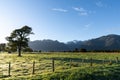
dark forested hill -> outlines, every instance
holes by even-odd
[[[74,50],[76,48],[81,49],[79,48],[84,48],[88,50],[120,50],[120,35],[116,35],[112,34],[111,35],[103,36],[98,38],[92,39],[85,41],[76,41],[76,40],[65,43],[60,42],[56,40],[57,41],[49,40],[38,40],[30,42],[29,41],[29,46],[34,50],[50,51],[65,51]]]
[[[30,42],[29,41],[29,45],[33,50],[40,51],[38,50],[47,51],[64,51],[69,50],[66,44],[60,42],[56,40],[55,41],[51,40],[38,40]]]
[[[84,41],[82,46],[80,47],[86,48],[88,50],[120,50],[120,35],[116,35],[112,34],[111,35],[103,36],[95,39],[87,40],[89,41]]]

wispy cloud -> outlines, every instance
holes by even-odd
[[[51,10],[55,11],[62,12],[68,12],[68,10],[60,8],[54,8]]]
[[[86,12],[80,12],[79,15],[83,16],[87,16],[89,14]]]
[[[97,7],[110,7],[108,5],[103,3],[102,1],[99,1],[95,3]]]
[[[86,30],[90,29],[92,25],[92,23],[87,23],[89,24],[85,24],[83,29]]]
[[[91,25],[91,23],[88,24],[87,25],[86,23],[85,28],[89,28]]]
[[[100,7],[104,7],[104,4],[100,1],[99,1],[95,3],[96,5],[96,6]]]
[[[89,14],[95,14],[97,12],[95,11],[88,11]]]
[[[74,10],[82,12],[86,12],[86,10],[85,9],[81,7],[81,8],[76,7],[72,9],[74,9]]]
[[[87,16],[89,12],[90,11],[88,11],[85,9],[81,7],[73,7],[74,10],[80,13],[78,14],[82,16]]]

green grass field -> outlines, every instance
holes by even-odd
[[[0,79],[7,80],[120,80],[120,76],[119,78],[120,72],[120,63],[118,59],[116,58],[117,56],[119,60],[120,58],[120,53],[70,53],[64,52],[66,53],[58,52],[54,52],[52,53],[24,53],[23,52],[22,57],[17,57],[17,54],[15,53],[7,54],[9,53],[0,53]],[[55,70],[53,73],[52,68],[52,59],[54,59]],[[10,68],[10,75],[12,76],[8,76],[9,67],[9,62],[11,63]],[[34,74],[32,74],[33,72],[33,64],[34,60],[35,62]],[[92,61],[91,59],[92,57]]]

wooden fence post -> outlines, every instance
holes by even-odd
[[[90,66],[93,66],[93,60],[94,59],[90,58]]]
[[[55,68],[54,70],[55,67],[54,64],[54,59],[52,59],[52,70],[54,73]]]
[[[10,75],[11,69],[11,63],[9,61],[8,70],[8,76],[12,76]]]
[[[116,57],[116,63],[118,63],[118,57]]]
[[[105,60],[103,58],[103,66],[105,64]]]
[[[82,66],[84,64],[85,60],[83,58],[82,61]]]
[[[35,74],[35,61],[33,61],[33,67],[32,74]]]
[[[112,60],[110,58],[109,65],[112,65]]]
[[[72,60],[70,58],[70,69],[72,66]]]

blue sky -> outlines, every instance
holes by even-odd
[[[35,34],[30,36],[31,40],[37,40],[48,39],[57,40],[63,42],[65,42],[75,40],[87,40],[93,38],[99,37],[104,35],[113,34],[120,34],[120,0],[0,0],[0,42],[6,42],[5,37],[10,35],[11,32],[15,29],[20,28],[25,25],[32,27],[33,31]]]

